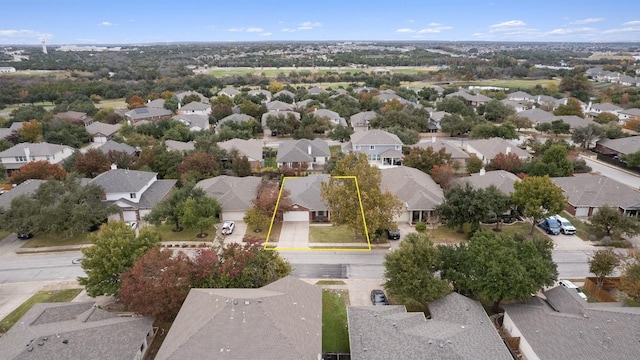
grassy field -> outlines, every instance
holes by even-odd
[[[100,101],[99,103],[95,104],[95,107],[100,109],[105,108],[125,108],[128,106],[124,98],[120,99],[113,99]]]
[[[315,226],[311,225],[309,228],[309,242],[314,243],[362,243],[366,244],[366,238],[359,236],[354,239],[354,232],[345,225],[333,226]]]
[[[21,317],[37,303],[50,302],[68,302],[74,299],[82,290],[80,287],[75,289],[56,290],[48,291],[40,291],[31,297],[3,319],[0,323],[0,333],[4,333],[10,329]]]
[[[460,86],[464,87],[471,86],[490,86],[511,88],[531,88],[537,85],[540,85],[544,87],[548,87],[552,84],[559,85],[560,80],[538,79],[534,79],[530,80],[526,79],[513,79],[511,80],[493,79],[484,80],[465,82],[451,82],[449,86]],[[435,84],[431,82],[403,82],[402,85],[413,87],[427,87]]]
[[[323,294],[322,303],[323,307],[322,312],[322,352],[332,352],[347,353],[350,351],[348,330],[347,327],[347,320],[346,307],[349,303],[348,291],[344,290],[332,290],[324,289]]]
[[[84,233],[68,238],[62,238],[55,236],[49,235],[37,234],[31,239],[25,242],[22,248],[37,248],[55,246],[63,246],[74,245],[91,244],[92,242],[91,233]]]

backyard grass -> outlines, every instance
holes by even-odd
[[[348,353],[350,351],[348,330],[347,325],[347,321],[346,306],[349,305],[349,298],[347,290],[333,290],[323,289],[322,306],[322,352]]]
[[[95,234],[95,231],[91,233],[84,233],[68,238],[61,238],[57,236],[40,234],[35,234],[35,236],[24,243],[20,248],[36,248],[56,246],[61,246],[78,245],[89,244],[93,243],[91,234]]]
[[[152,226],[151,228],[159,233],[163,242],[168,241],[196,241],[200,242],[205,241],[212,241],[215,237],[216,231],[217,230],[213,227],[204,231],[209,235],[203,239],[196,236],[201,232],[199,230],[191,229],[184,229],[179,232],[172,231],[175,227],[173,223],[169,224],[165,223],[160,226]]]
[[[267,168],[277,168],[277,166],[276,157],[266,157],[264,161],[264,167]]]
[[[77,288],[71,289],[45,291],[39,291],[23,303],[0,322],[0,333],[4,333],[10,329],[21,317],[37,303],[50,302],[68,302],[74,299],[82,290],[81,288]]]
[[[329,147],[331,156],[336,156],[342,151],[341,146],[342,145],[332,145],[330,146]]]
[[[366,239],[362,236],[354,237],[354,232],[345,225],[319,226],[315,226],[311,225],[309,228],[309,242],[314,243],[362,243],[366,244]]]
[[[246,237],[250,236],[259,238],[265,241],[268,234],[268,228],[260,229],[262,230],[256,233],[256,227],[251,225],[247,225],[247,229],[245,234],[245,238]],[[277,222],[273,224],[269,237],[268,242],[271,243],[278,243],[280,234],[282,227],[282,223]]]
[[[347,284],[343,281],[339,280],[318,280],[315,285],[345,285]]]

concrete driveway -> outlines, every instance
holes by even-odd
[[[235,225],[235,227],[233,233],[225,236],[224,243],[242,243],[242,241],[247,229],[247,224],[243,221],[234,221]]]
[[[554,235],[550,235],[538,227],[535,227],[537,231],[550,237],[554,243],[554,250],[595,250],[596,248],[588,241],[584,241],[579,237],[575,235],[566,235],[562,234]]]
[[[301,249],[309,248],[309,221],[289,221],[283,222],[278,244],[278,248],[290,249],[294,248]]]

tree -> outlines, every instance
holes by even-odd
[[[600,126],[594,124],[590,124],[584,127],[579,127],[574,129],[571,135],[571,139],[576,143],[580,144],[581,147],[588,150],[592,143],[596,142],[601,139],[604,134],[604,129]]]
[[[252,200],[253,208],[246,213],[244,219],[249,225],[261,230],[269,226],[275,210],[276,211],[274,221],[282,222],[284,212],[288,210],[291,205],[288,190],[282,189],[281,194],[278,184],[273,182],[263,181],[261,184],[256,198]],[[278,202],[278,196],[280,196],[280,200]],[[276,210],[276,203],[278,205]]]
[[[549,175],[555,177],[560,177],[569,176],[573,175],[573,162],[567,158],[568,152],[567,148],[561,144],[554,144],[547,148],[544,152],[541,161],[541,163],[546,165],[553,170]]]
[[[163,200],[153,208],[149,214],[145,216],[145,220],[156,226],[160,226],[163,222],[168,221],[174,223],[174,231],[181,231],[181,216],[184,206],[185,201],[190,198],[198,199],[206,196],[203,189],[195,186],[195,183],[190,182],[185,184],[180,188],[172,190],[168,197]]]
[[[602,287],[604,280],[607,276],[611,275],[615,269],[620,264],[621,260],[617,254],[611,249],[604,250],[599,250],[595,252],[589,261],[589,271],[595,275],[597,279],[597,283],[598,287]]]
[[[640,302],[640,257],[637,252],[632,254],[630,258],[625,265],[624,270],[620,279],[620,286],[621,290],[625,292],[634,302]]]
[[[444,189],[447,189],[451,187],[451,183],[455,176],[455,172],[452,166],[447,164],[441,165],[433,165],[431,172],[431,176],[434,181]]]
[[[512,152],[505,154],[501,152],[496,155],[491,161],[490,164],[494,169],[499,170],[504,170],[510,172],[514,172],[522,167],[522,160],[518,156],[518,155]]]
[[[398,215],[402,208],[402,203],[393,194],[380,190],[381,174],[378,168],[369,164],[366,153],[349,153],[336,162],[331,174],[335,176],[356,176],[360,191],[361,205],[358,198],[355,181],[351,179],[332,178],[329,182],[321,184],[321,196],[326,201],[328,206],[332,211],[332,219],[335,224],[345,224],[354,231],[355,235],[364,235],[363,213],[366,218],[366,229],[369,234],[374,234],[377,229],[392,228],[394,215]]]
[[[121,221],[111,221],[101,227],[100,232],[93,237],[93,246],[82,249],[83,256],[81,266],[87,275],[78,279],[79,283],[85,286],[88,295],[93,297],[105,295],[118,295],[121,284],[121,275],[134,265],[137,259],[149,249],[158,246],[160,242],[160,235],[146,228],[141,228],[139,237],[129,225]]]
[[[472,226],[472,231],[476,231],[479,227],[480,221],[484,220],[491,209],[489,207],[484,195],[483,190],[479,189],[475,189],[466,183],[464,187],[460,186],[452,188],[445,193],[445,197],[443,203],[437,206],[436,210],[442,221],[447,227],[452,228],[458,227],[458,232],[462,233],[464,224],[469,222]]]
[[[510,196],[505,194],[492,184],[487,188],[483,190],[483,196],[487,205],[490,210],[490,214],[493,214],[496,218],[496,225],[493,231],[499,231],[502,218],[503,214],[508,211],[511,207],[513,202]]]
[[[445,148],[443,147],[436,152],[432,146],[425,147],[427,148],[417,147],[413,147],[403,160],[403,166],[412,167],[420,170],[430,175],[434,165],[439,165],[448,164],[451,158],[451,154],[447,153]]]
[[[479,123],[473,126],[469,135],[470,138],[475,139],[488,139],[496,137],[507,139],[517,139],[518,137],[515,126],[509,123],[507,123],[500,125],[496,125],[489,123],[483,122],[485,123]]]
[[[437,249],[431,241],[426,233],[414,233],[407,234],[396,250],[386,255],[384,263],[385,271],[384,275],[385,279],[384,286],[390,296],[404,304],[425,307],[427,303],[445,296],[450,290],[448,283],[437,276],[436,271],[439,264],[439,258]]]
[[[578,99],[572,98],[568,98],[565,105],[563,104],[557,107],[553,114],[558,116],[569,115],[574,115],[579,117],[584,118],[584,113],[582,112],[582,108],[580,103]]]
[[[596,213],[590,217],[590,231],[598,233],[603,233],[608,237],[614,236],[618,237],[624,234],[631,236],[634,236],[640,233],[640,224],[631,218],[624,215],[616,208],[605,205],[600,207]]]
[[[604,138],[613,139],[623,138],[629,136],[618,124],[614,123],[609,123],[605,125],[604,126]]]
[[[442,117],[440,122],[442,131],[450,133],[451,137],[455,134],[464,134],[471,130],[472,126],[472,122],[469,121],[461,116],[457,114],[448,114]]]
[[[252,174],[251,164],[246,156],[236,156],[232,161],[231,167],[236,176],[240,177],[244,177],[249,176]]]
[[[483,300],[493,302],[493,310],[498,313],[500,305],[503,300],[512,300],[523,301],[529,298],[531,294],[555,283],[558,274],[556,265],[551,256],[553,247],[551,240],[545,237],[536,237],[529,239],[519,234],[509,236],[486,230],[482,230],[475,233],[468,244],[463,243],[452,247],[443,245],[439,246],[442,258],[441,275],[444,279],[451,281],[454,287],[454,291]]]
[[[520,131],[520,129],[525,128],[531,128],[532,123],[531,120],[525,117],[516,115],[508,118],[507,117],[507,122],[513,124],[516,128],[517,131]]]
[[[87,177],[92,178],[110,169],[111,163],[109,157],[100,150],[96,149],[90,149],[85,153],[78,153],[75,158],[74,164],[72,170]]]
[[[615,114],[607,112],[602,112],[596,116],[593,120],[598,123],[601,124],[607,124],[612,122],[614,123],[618,123],[619,119],[618,118]]]
[[[53,164],[45,160],[41,160],[37,161],[31,161],[24,165],[18,170],[13,172],[9,178],[8,181],[13,184],[19,184],[29,179],[35,179],[46,180],[51,179],[60,180],[64,180],[67,175],[66,171],[58,164]]]
[[[196,229],[200,230],[199,237],[206,237],[205,230],[211,228],[216,219],[221,212],[221,207],[216,200],[205,196],[206,197],[189,198],[185,201],[179,218],[186,228]]]
[[[119,296],[128,309],[142,315],[149,316],[162,320],[173,320],[178,313],[191,288],[192,261],[182,252],[175,253],[167,249],[163,250],[154,246],[144,253],[131,268],[122,274],[122,285],[119,292]]]
[[[329,133],[329,137],[330,139],[338,141],[343,142],[349,139],[350,137],[354,132],[352,128],[347,126],[339,125],[338,125]]]
[[[552,120],[550,129],[556,136],[560,134],[568,134],[570,131],[570,125],[561,120]]]
[[[219,160],[214,156],[208,153],[200,152],[192,152],[184,157],[179,166],[179,170],[184,180],[196,182],[206,178],[214,177],[220,174],[221,165]]]
[[[34,143],[41,142],[43,138],[43,127],[41,123],[35,120],[30,120],[30,121],[23,123],[22,127],[18,129],[19,141],[22,142]]]
[[[480,171],[484,166],[484,164],[482,160],[474,154],[471,154],[467,160],[466,163],[466,168],[467,172],[472,174],[475,173],[479,173]]]
[[[561,212],[565,207],[565,198],[561,189],[552,182],[548,176],[527,176],[522,181],[514,182],[514,191],[512,195],[514,203],[527,216],[532,218],[532,225],[530,235],[532,235],[537,222],[547,214],[555,214]]]
[[[416,144],[420,139],[419,132],[413,129],[405,128],[396,125],[385,129],[390,133],[395,134],[400,140],[403,144],[407,145],[411,145]]]
[[[485,104],[484,114],[484,118],[488,121],[496,123],[501,123],[508,119],[508,118],[516,115],[515,109],[511,106],[505,104],[498,100],[494,100]]]

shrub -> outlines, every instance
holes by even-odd
[[[415,230],[419,232],[423,232],[426,231],[427,227],[425,222],[421,221],[415,224]]]

